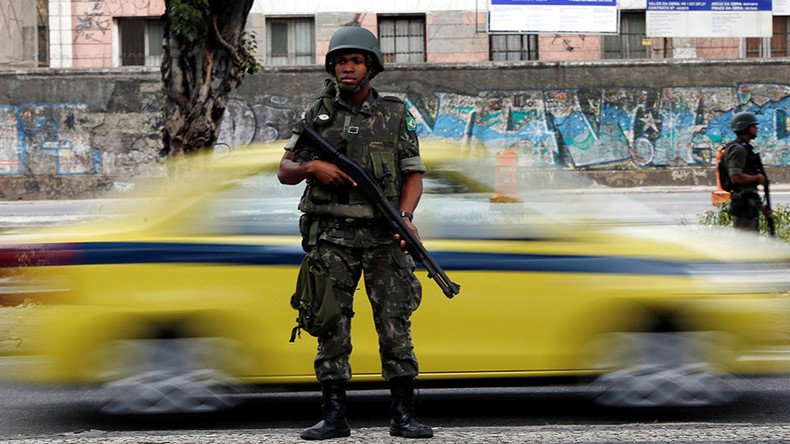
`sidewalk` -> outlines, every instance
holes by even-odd
[[[434,428],[435,438],[425,441],[431,443],[485,444],[504,443],[598,443],[607,442],[630,443],[682,443],[741,442],[779,443],[790,441],[790,426],[783,424],[742,424],[676,423],[669,424],[583,425],[557,425],[514,427],[480,427]],[[298,437],[299,429],[260,429],[254,430],[152,432],[108,432],[93,430],[58,435],[27,438],[5,438],[9,443],[40,444],[62,443],[67,444],[141,444],[190,443],[212,444],[305,443]],[[390,437],[387,428],[362,428],[352,430],[351,437],[334,439],[330,442],[340,444],[356,443],[399,444],[409,440]]]

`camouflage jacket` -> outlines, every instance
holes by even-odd
[[[415,121],[400,99],[389,96],[381,96],[372,88],[364,103],[357,107],[348,106],[336,93],[329,104],[320,97],[305,112],[304,118],[293,128],[294,135],[284,149],[295,151],[294,160],[301,162],[316,159],[316,154],[307,146],[297,146],[295,142],[305,125],[310,124],[329,142],[365,168],[378,182],[387,198],[398,208],[403,179],[406,174],[416,172],[423,173],[426,169],[420,157]],[[309,179],[299,206],[300,210],[308,215],[363,219],[372,219],[376,217],[374,207],[361,192],[347,188],[342,189],[326,187],[316,180]]]

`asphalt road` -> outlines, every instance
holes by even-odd
[[[645,409],[600,407],[591,402],[582,392],[567,386],[508,388],[425,389],[418,392],[419,417],[436,428],[436,442],[786,442],[790,442],[790,377],[775,377],[739,381],[746,390],[735,402],[714,407]],[[320,399],[317,392],[251,394],[242,396],[242,403],[233,410],[224,413],[168,416],[111,416],[97,413],[101,397],[97,391],[47,389],[2,385],[0,391],[0,441],[37,442],[119,442],[150,443],[186,442],[298,442],[298,431],[315,421],[319,414]],[[351,438],[335,442],[388,442],[389,394],[381,390],[368,391],[351,391],[349,395],[349,420],[354,432]]]
[[[435,427],[436,437],[432,442],[485,443],[518,442],[790,442],[790,381],[789,377],[741,381],[747,390],[737,401],[724,405],[699,408],[623,409],[597,406],[575,389],[567,387],[539,387],[496,389],[441,389],[421,390],[419,394],[419,417]],[[180,416],[113,416],[97,413],[103,399],[98,391],[69,389],[48,389],[0,384],[0,441],[27,443],[204,443],[300,442],[298,432],[318,419],[320,400],[318,392],[254,394],[245,395],[237,408],[223,413]],[[635,221],[668,224],[696,223],[696,215],[710,209],[710,189],[701,187],[670,187],[666,188],[586,190],[591,200],[612,202],[614,219],[625,213]],[[104,200],[66,201],[0,202],[0,228],[63,223],[107,216],[113,202]],[[352,437],[332,442],[404,442],[387,435],[389,396],[385,391],[351,391],[349,398],[349,417],[353,430]],[[790,205],[790,189],[778,189],[773,192],[774,205]],[[624,210],[624,201],[633,206]]]

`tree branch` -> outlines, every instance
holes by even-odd
[[[244,64],[243,60],[239,57],[237,49],[224,40],[219,31],[217,23],[217,17],[215,16],[212,20],[214,32],[217,39],[221,46],[225,48],[230,54],[235,64],[240,67]]]

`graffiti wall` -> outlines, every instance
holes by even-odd
[[[658,90],[619,88],[582,90],[487,91],[474,96],[437,92],[430,99],[401,92],[388,93],[403,98],[418,124],[418,133],[423,139],[448,138],[495,153],[505,149],[515,150],[526,165],[586,169],[613,166],[635,169],[659,167],[706,166],[714,164],[715,149],[735,135],[729,130],[729,120],[735,112],[747,110],[756,113],[760,122],[757,144],[767,165],[790,166],[790,85],[749,83],[734,87],[668,87]],[[54,174],[58,175],[101,174],[112,168],[105,165],[107,156],[101,146],[92,146],[87,105],[75,103],[45,103],[0,107],[0,175]],[[250,100],[237,96],[230,100],[219,141],[221,147],[243,147],[255,143],[289,138],[294,123],[301,114],[303,101],[271,94]],[[416,104],[435,103],[435,112]]]
[[[87,109],[85,104],[52,104],[28,104],[20,106],[0,106],[0,175],[6,176],[21,175],[81,175],[102,173],[102,152],[90,146],[90,128],[87,124]]]
[[[741,61],[737,62],[613,63],[515,66],[511,68],[425,66],[419,69],[395,67],[375,80],[382,93],[399,96],[417,120],[418,133],[424,141],[450,139],[492,157],[501,150],[514,150],[522,166],[575,170],[602,183],[616,186],[697,185],[712,184],[716,149],[734,136],[728,125],[734,112],[753,111],[760,121],[757,145],[767,166],[780,169],[774,177],[790,177],[790,64],[766,61]],[[132,182],[134,177],[167,173],[160,158],[163,97],[160,76],[155,70],[125,69],[97,71],[73,69],[48,72],[37,70],[0,72],[0,198],[31,198],[31,193],[48,198],[86,195],[93,186]],[[248,78],[230,95],[219,138],[219,150],[239,149],[257,143],[289,139],[292,128],[320,89],[325,73],[317,67],[272,69]],[[68,194],[73,183],[81,187]],[[760,77],[760,82],[742,80]],[[606,174],[617,169],[623,174]],[[610,84],[620,78],[621,85]]]
[[[552,89],[532,90],[486,91],[471,95],[436,91],[431,98],[403,92],[386,92],[402,98],[418,122],[418,134],[424,138],[449,138],[496,153],[505,149],[515,150],[528,165],[583,169],[612,167],[627,168],[706,166],[715,164],[715,150],[726,141],[735,137],[728,126],[733,113],[748,111],[755,113],[760,121],[757,144],[767,165],[790,167],[790,85],[770,83],[741,83],[734,87],[710,86],[647,88]],[[301,111],[292,98],[273,95],[251,100],[239,97],[231,101],[220,140],[227,146],[244,146],[251,143],[289,138],[292,124]],[[433,104],[430,110],[425,104]]]

